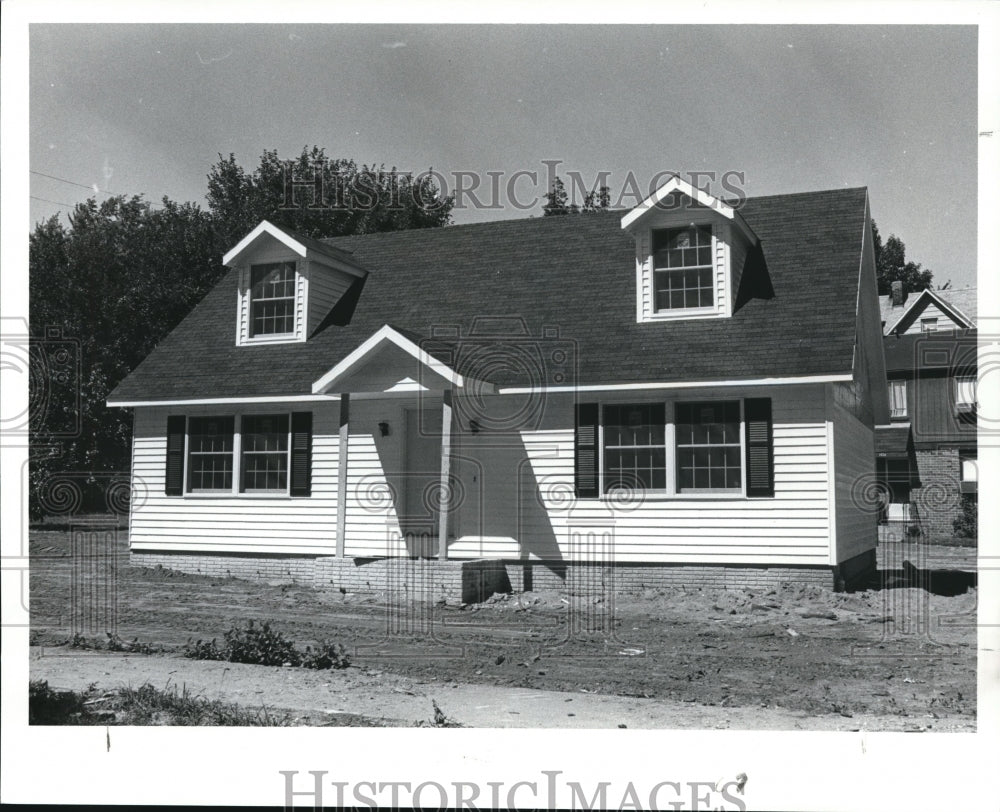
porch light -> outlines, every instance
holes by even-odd
[[[383,421],[378,423],[379,432],[382,437],[390,436],[390,426],[388,422]]]
[[[478,434],[480,430],[480,424],[475,420],[470,420],[469,425],[470,432],[474,434]]]

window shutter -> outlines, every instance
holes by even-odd
[[[745,440],[747,465],[747,497],[765,497],[774,496],[772,407],[770,398],[757,398],[744,400],[746,432]]]
[[[168,416],[167,423],[167,442],[165,480],[165,495],[183,495],[184,445],[186,418],[182,415]]]
[[[291,427],[290,496],[311,496],[311,456],[312,434],[312,412],[296,412],[291,415]]]
[[[575,495],[579,498],[593,498],[598,496],[598,435],[599,405],[595,403],[576,404],[575,456]]]

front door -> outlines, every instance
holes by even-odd
[[[425,410],[422,417],[420,409],[405,409],[406,428],[404,469],[402,478],[403,486],[403,513],[400,517],[401,528],[406,538],[408,552],[412,555],[435,556],[437,548],[437,532],[441,454],[441,412],[434,409]]]

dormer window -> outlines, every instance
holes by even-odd
[[[751,252],[759,247],[759,240],[733,205],[672,176],[644,201],[622,217],[622,226],[635,240],[635,273],[636,318],[639,323],[668,322],[710,318],[727,318],[733,315],[745,263]]]
[[[304,342],[318,328],[357,279],[365,277],[368,272],[355,261],[350,253],[317,240],[298,236],[264,220],[223,257],[223,264],[236,270],[236,346]]]
[[[296,277],[295,262],[278,262],[251,266],[251,314],[250,337],[267,335],[290,335],[295,333],[295,293]]]
[[[656,312],[685,309],[711,308],[715,305],[714,292],[715,286],[712,259],[712,229],[708,225],[692,225],[679,228],[654,229],[652,233],[653,279]]]

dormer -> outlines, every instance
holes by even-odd
[[[742,270],[748,253],[758,242],[757,237],[733,205],[711,195],[673,175],[649,197],[622,218],[621,227],[634,237],[636,253],[636,309],[638,322],[649,322],[728,317],[733,313]]]
[[[236,345],[251,345],[303,342],[314,332],[356,279],[364,277],[367,271],[356,262],[350,253],[316,240],[298,235],[264,220],[223,257],[224,265],[238,270],[236,325]]]

